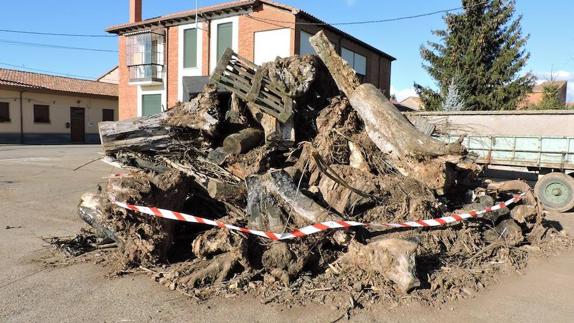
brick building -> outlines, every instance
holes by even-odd
[[[109,27],[106,31],[119,35],[119,101],[120,119],[128,118],[156,113],[174,105],[179,101],[186,101],[207,82],[207,78],[215,67],[219,58],[227,48],[231,48],[240,55],[259,64],[272,60],[278,56],[285,57],[297,54],[314,54],[308,39],[322,28],[337,50],[362,77],[364,81],[372,83],[388,94],[390,90],[391,63],[394,58],[380,50],[330,25],[312,25],[324,23],[307,12],[289,6],[266,0],[248,0],[229,2],[149,19],[142,20],[142,0],[130,0],[130,18],[129,23]]]

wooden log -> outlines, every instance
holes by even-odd
[[[455,183],[456,172],[448,164],[455,165],[461,161],[464,149],[460,143],[446,144],[439,141],[418,131],[379,90],[371,84],[361,84],[352,68],[337,54],[333,46],[322,31],[311,38],[310,42],[327,67],[340,90],[349,98],[351,105],[357,112],[365,125],[365,129],[369,137],[381,151],[385,153],[393,167],[406,176],[415,178],[441,194]]]
[[[223,143],[224,150],[233,154],[239,154],[247,152],[261,144],[264,136],[263,131],[255,128],[248,128],[242,130],[238,133],[230,135],[225,138]]]
[[[112,122],[100,122],[99,127],[100,138],[105,154],[110,155],[121,151],[134,152],[160,152],[172,149],[176,146],[183,147],[189,144],[190,140],[180,137],[174,129],[197,130],[198,136],[200,131],[209,135],[215,135],[220,118],[218,107],[218,102],[215,86],[206,86],[203,92],[191,101],[177,106],[167,111],[150,116]]]
[[[254,195],[253,190],[260,190],[255,194],[266,196],[270,194],[284,205],[288,205],[296,223],[300,225],[306,225],[331,220],[341,220],[341,218],[335,214],[330,212],[305,195],[301,193],[297,186],[286,172],[282,170],[272,170],[263,175],[256,175],[250,176],[247,182],[248,186],[249,194]],[[248,205],[250,199],[248,196]]]
[[[208,183],[207,190],[210,197],[220,201],[234,202],[237,201],[244,200],[246,195],[246,189],[244,185],[225,182],[218,180],[210,179]]]
[[[139,118],[112,122],[99,122],[99,129],[100,139],[104,152],[108,155],[121,151],[139,152],[144,151],[163,151],[173,144],[173,138],[170,132],[170,128],[164,126],[167,118],[167,114],[162,113],[151,116],[148,116]]]
[[[419,132],[377,88],[371,84],[365,84],[361,85],[354,90],[349,98],[352,107],[356,110],[363,121],[368,134],[371,139],[381,151],[400,159],[406,156],[415,157],[434,157],[448,155],[460,155],[463,151],[462,145],[458,143],[447,144]]]
[[[398,287],[401,292],[406,293],[416,287],[420,286],[420,282],[416,275],[415,254],[418,244],[412,241],[400,239],[378,239],[364,245],[352,240],[348,248],[348,252],[341,257],[340,265],[347,270],[355,270],[360,269],[372,275],[380,275],[394,282]]]
[[[325,35],[323,31],[319,31],[317,34],[310,38],[310,43],[326,66],[338,87],[347,97],[350,97],[353,92],[361,83],[355,72],[337,53],[334,47]]]

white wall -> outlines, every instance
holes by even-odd
[[[194,24],[179,25],[178,36],[178,101],[183,101],[184,92],[183,87],[183,77],[196,76],[201,76],[203,68],[203,42],[204,32],[201,30],[206,28],[206,24],[202,23]],[[188,29],[192,29],[197,27],[197,67],[191,68],[184,68],[184,31]]]
[[[287,28],[273,30],[257,32],[255,32],[254,43],[254,63],[258,65],[275,60],[276,57],[286,57],[290,56],[290,48],[291,30]]]
[[[28,92],[23,92],[23,120],[25,133],[70,133],[70,128],[66,128],[66,123],[70,121],[70,107],[76,107],[85,108],[85,130],[87,134],[94,134],[98,133],[97,124],[102,121],[102,109],[114,109],[114,118],[118,118],[118,99],[109,99],[86,97],[51,94]],[[10,122],[0,122],[0,133],[20,133],[20,109],[19,92],[15,90],[0,90],[0,101],[10,103]],[[50,123],[34,123],[33,108],[34,104],[47,105],[50,107]]]

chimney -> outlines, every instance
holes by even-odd
[[[142,20],[142,0],[129,0],[129,13],[130,11],[129,23],[134,23],[143,21]]]

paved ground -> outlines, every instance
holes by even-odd
[[[194,304],[178,293],[171,292],[141,275],[112,279],[104,278],[106,270],[94,264],[84,264],[52,269],[42,270],[41,260],[46,254],[41,236],[71,235],[77,232],[82,225],[75,212],[76,205],[82,192],[95,190],[96,184],[103,181],[102,177],[114,171],[100,161],[74,172],[75,167],[98,157],[98,146],[0,146],[0,322],[70,322],[85,321],[108,322],[175,321],[284,321],[327,322],[339,317],[340,313],[327,306],[311,306],[291,309],[275,305],[262,305],[255,299],[216,299],[201,305]],[[361,321],[458,322],[463,321],[572,322],[574,317],[574,250],[550,259],[536,259],[523,274],[504,277],[497,286],[491,287],[473,299],[453,303],[440,310],[413,306],[358,313],[352,320]],[[570,232],[574,232],[574,213],[553,216]]]

